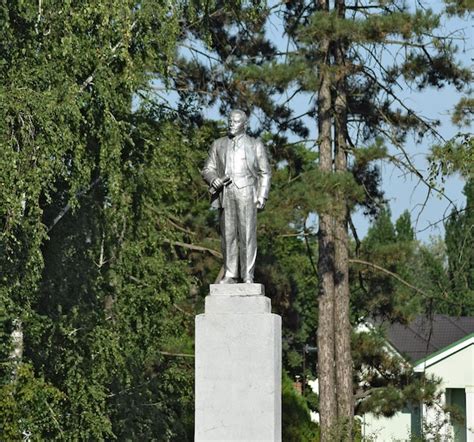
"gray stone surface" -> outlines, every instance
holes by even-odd
[[[262,296],[246,296],[244,301],[241,296],[207,296],[205,300],[205,309],[206,313],[229,313],[240,314],[271,313],[271,303],[269,298]]]
[[[249,283],[245,284],[210,284],[210,295],[213,296],[264,296],[265,292],[264,285],[256,283]]]
[[[211,290],[212,296],[207,296],[205,313],[196,317],[196,404],[195,441],[281,441],[281,317],[270,313],[270,300],[263,296],[263,287],[259,284],[234,284],[221,286]],[[226,287],[231,294],[224,295]]]

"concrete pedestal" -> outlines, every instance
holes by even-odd
[[[271,313],[270,299],[264,296],[264,286],[259,284],[210,285],[210,296],[206,296],[205,313],[196,317],[196,322],[195,437],[195,441],[281,441],[281,317]]]

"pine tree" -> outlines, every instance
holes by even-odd
[[[451,313],[463,316],[472,316],[474,313],[474,210],[474,180],[470,179],[466,184],[464,188],[464,193],[466,197],[466,205],[463,211],[453,211],[447,221],[445,227],[446,231],[445,238],[448,261],[448,269],[450,288],[453,297],[459,301],[459,306]]]

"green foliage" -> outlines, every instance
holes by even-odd
[[[448,14],[453,15],[461,15],[472,12],[474,9],[474,0],[444,0],[446,6],[446,10]]]
[[[413,283],[416,278],[411,269],[415,261],[417,247],[414,237],[410,216],[408,212],[402,214],[393,226],[389,209],[383,209],[369,230],[360,247],[360,258],[371,265],[359,267],[353,274],[353,314],[355,318],[385,318],[391,321],[398,321],[404,323],[420,312],[421,304],[420,296],[409,287],[394,278],[394,274],[406,281]]]
[[[0,418],[0,427],[2,431],[2,439],[11,441],[22,440],[31,437],[35,440],[39,440],[38,435],[49,440],[63,439],[65,435],[60,422],[62,418],[62,411],[61,406],[64,399],[64,394],[40,377],[36,376],[31,366],[27,364],[21,364],[15,368],[16,374],[15,382],[2,383],[0,390],[0,407],[2,411]]]
[[[176,115],[167,115],[157,106],[141,107],[135,94],[140,93],[145,101],[151,78],[165,78],[174,55],[182,16],[181,4],[108,0],[100,3],[86,1],[37,3],[17,1],[2,3],[0,10],[0,46],[2,53],[0,91],[0,217],[3,226],[0,238],[2,336],[0,352],[3,362],[8,360],[11,349],[9,341],[15,319],[22,319],[25,367],[34,367],[13,377],[7,365],[1,367],[2,397],[6,412],[2,423],[13,440],[21,438],[21,431],[31,431],[35,440],[51,439],[100,440],[115,438],[150,440],[160,433],[166,439],[190,440],[192,432],[192,363],[184,354],[192,354],[191,324],[184,308],[192,281],[171,244],[182,236],[170,228],[169,218],[179,216],[184,207],[180,195],[186,192],[194,157],[185,124],[172,123]]]
[[[319,428],[310,418],[310,413],[305,400],[295,389],[291,380],[284,371],[282,381],[282,428],[283,430],[282,439],[289,442],[311,442],[319,440]]]
[[[345,20],[317,11],[312,3],[286,2],[283,6],[285,31],[298,50],[281,56],[265,34],[269,11],[262,2],[65,1],[31,2],[16,0],[0,4],[0,262],[0,335],[2,427],[6,440],[17,440],[30,433],[33,439],[109,440],[192,440],[193,392],[193,314],[201,309],[208,283],[215,281],[221,264],[215,212],[208,210],[207,190],[198,173],[210,142],[224,132],[222,124],[206,121],[198,114],[203,107],[218,104],[223,114],[231,107],[262,110],[260,131],[272,152],[275,172],[271,199],[259,219],[259,262],[257,280],[265,284],[275,310],[284,316],[284,366],[291,375],[315,376],[315,354],[305,352],[316,341],[317,305],[316,242],[311,223],[315,212],[339,213],[342,207],[362,205],[367,214],[375,217],[383,203],[379,171],[374,161],[387,157],[386,142],[403,143],[409,130],[426,131],[426,126],[412,112],[395,109],[392,100],[396,83],[402,79],[421,87],[451,82],[460,88],[471,77],[451,60],[456,48],[437,38],[428,55],[418,48],[439,20],[428,10],[411,14],[397,9],[395,2],[383,2],[381,13]],[[352,47],[346,65],[327,68],[333,80],[346,76],[349,118],[361,125],[357,144],[348,139],[349,170],[336,174],[322,174],[317,168],[318,155],[304,143],[288,143],[288,132],[306,139],[310,131],[287,105],[275,99],[285,93],[313,93],[318,89],[322,61],[317,44],[324,35]],[[389,213],[383,211],[362,246],[363,257],[413,281],[410,265],[423,275],[424,292],[432,293],[434,283],[443,283],[443,254],[415,247],[409,217],[406,213],[392,226]],[[405,321],[422,302],[408,288],[377,272],[357,267],[351,275],[354,289],[353,321],[380,312],[391,320]],[[363,402],[360,409],[389,414],[410,399],[419,400],[411,375],[369,350],[381,341],[355,341],[356,374],[374,366],[393,377],[389,383],[374,375],[364,381],[384,388]],[[284,379],[285,430],[289,440],[314,440],[318,434],[308,415],[309,398],[297,396],[288,378]],[[402,44],[404,57],[376,74],[360,58],[357,48],[364,43]],[[434,150],[443,174],[458,168],[470,175],[471,144],[464,141]],[[177,41],[198,39],[220,60],[216,69],[177,54]],[[178,112],[171,112],[154,93],[152,79],[176,87],[180,95]],[[24,327],[23,360],[14,375],[10,358],[14,321],[20,319]],[[447,244],[451,273],[467,282],[466,261],[456,260],[454,240]],[[452,236],[465,227],[468,218],[453,217]],[[469,101],[462,102],[456,115],[465,115]],[[450,303],[439,303],[435,307],[449,311]],[[468,8],[468,2],[456,2],[458,10]]]
[[[453,84],[460,90],[470,82],[470,73],[455,61],[456,47],[450,39],[433,37],[442,17],[426,8],[409,9],[403,2],[387,1],[366,5],[342,2],[347,8],[344,19],[336,12],[332,2],[328,2],[330,12],[321,11],[320,3],[300,0],[280,4],[261,12],[259,20],[243,15],[244,8],[236,7],[232,15],[222,4],[210,9],[205,31],[191,23],[190,34],[204,42],[206,31],[212,34],[212,45],[207,45],[208,58],[198,49],[190,51],[200,56],[180,59],[175,83],[183,102],[190,100],[202,106],[218,105],[222,115],[235,106],[257,115],[256,133],[262,133],[269,146],[275,166],[272,192],[265,211],[259,218],[259,262],[257,280],[264,282],[276,311],[284,316],[284,365],[291,374],[315,375],[315,356],[304,353],[304,344],[314,344],[317,325],[316,295],[317,290],[315,234],[311,225],[315,212],[336,215],[346,206],[351,210],[361,206],[364,213],[373,218],[380,215],[367,239],[355,247],[355,256],[379,267],[357,265],[351,269],[352,307],[353,322],[380,315],[392,321],[404,322],[446,294],[435,287],[435,283],[444,281],[445,272],[438,272],[438,279],[430,281],[442,259],[416,243],[409,215],[405,213],[393,226],[389,213],[383,211],[384,197],[380,189],[381,177],[376,161],[386,159],[401,164],[392,151],[395,147],[404,155],[407,136],[413,133],[420,137],[435,132],[435,124],[425,121],[409,108],[399,95],[400,88],[426,88]],[[324,174],[317,169],[318,155],[313,152],[314,140],[309,140],[311,120],[315,122],[318,91],[323,74],[329,74],[332,100],[337,100],[342,90],[347,98],[346,111],[350,129],[343,128],[348,164],[347,172]],[[285,48],[279,47],[265,34],[265,27],[272,22],[274,12],[283,24],[288,43]],[[414,381],[413,376],[404,377],[398,370],[390,389]],[[411,288],[420,278],[425,296]],[[336,117],[333,107],[327,117],[333,125]],[[394,411],[405,399],[393,400]],[[328,40],[329,52],[323,52],[323,43]],[[366,403],[368,407],[378,407],[376,401]],[[403,398],[410,393],[403,388]],[[308,108],[301,107],[306,99]],[[410,285],[396,279],[394,274]]]
[[[359,386],[356,395],[356,414],[363,414],[369,412],[381,416],[391,417],[399,410],[411,404],[431,403],[436,394],[439,381],[431,377],[420,377],[406,361],[393,353],[387,348],[382,328],[373,328],[368,331],[355,333],[353,337],[353,358],[356,376],[354,384]]]
[[[444,177],[458,172],[467,179],[474,177],[474,137],[469,133],[457,135],[443,145],[437,145],[433,146],[430,158],[430,178],[435,185],[437,179],[444,180]]]
[[[395,228],[397,240],[404,242],[414,241],[415,237],[414,230],[411,224],[411,218],[409,213],[406,209],[402,214],[396,221]]]
[[[315,41],[319,41],[326,37],[333,41],[349,40],[353,42],[364,43],[384,43],[388,37],[399,35],[406,39],[419,36],[439,25],[439,17],[434,14],[429,10],[420,10],[413,14],[403,11],[399,12],[391,11],[385,13],[369,15],[364,19],[344,19],[339,17],[337,11],[326,12],[322,11],[315,12],[312,16],[309,24],[302,27],[298,34],[302,41],[310,44]]]
[[[472,123],[474,111],[474,98],[469,97],[465,96],[467,97],[462,97],[455,107],[452,118],[453,123],[459,126],[470,126]]]
[[[466,197],[466,206],[463,211],[454,210],[448,219],[445,226],[446,232],[446,249],[448,260],[449,290],[454,294],[453,298],[458,301],[458,309],[455,310],[457,315],[470,316],[474,314],[474,209],[474,182],[471,178],[466,184],[464,190]]]

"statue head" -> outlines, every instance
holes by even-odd
[[[234,136],[239,135],[245,132],[247,127],[248,122],[248,118],[245,112],[241,110],[231,110],[228,121],[228,129],[229,135]]]

